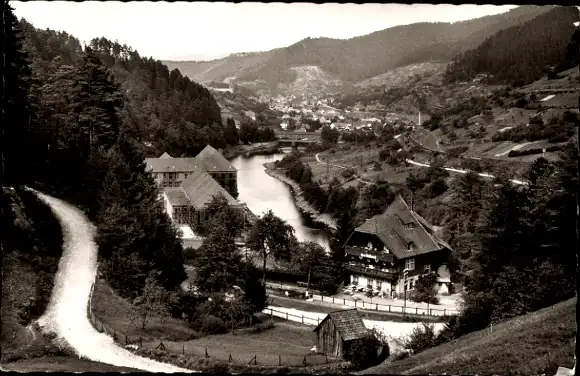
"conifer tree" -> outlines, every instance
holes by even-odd
[[[4,180],[5,185],[12,186],[26,183],[30,173],[30,154],[35,151],[30,149],[27,141],[30,135],[31,111],[29,101],[30,79],[31,73],[27,56],[23,49],[23,38],[20,32],[17,19],[13,12],[13,8],[9,4],[7,0],[3,0],[2,10],[3,18],[3,59],[4,63],[2,75],[4,79],[2,109],[3,115],[2,124],[3,129],[2,136],[2,159],[0,174]]]

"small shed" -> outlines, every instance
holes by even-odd
[[[365,325],[357,308],[353,309],[330,312],[314,330],[317,336],[316,343],[316,351],[337,358],[342,358],[353,340],[364,338],[370,334],[369,330]]]

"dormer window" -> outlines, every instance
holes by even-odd
[[[368,243],[366,248],[370,250],[374,247],[373,246],[371,242]]]
[[[409,230],[415,229],[414,228],[414,223],[412,222],[405,224],[405,228]]]
[[[414,249],[414,244],[411,240],[411,242],[408,242],[407,245],[407,251],[413,251]]]

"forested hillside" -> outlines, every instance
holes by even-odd
[[[288,68],[301,65],[315,65],[330,74],[345,81],[355,82],[381,74],[392,68],[418,62],[434,60],[450,60],[458,53],[475,47],[487,37],[504,28],[520,24],[548,11],[553,7],[522,6],[504,14],[456,23],[419,23],[394,27],[367,35],[346,40],[339,40],[326,38],[306,39],[286,48],[278,50],[266,64],[261,68],[238,77],[240,81],[264,80],[272,85],[279,82],[290,82],[295,79],[295,73]]]
[[[185,77],[177,70],[171,71],[158,60],[142,57],[130,47],[102,38],[91,40],[89,45],[94,53],[113,74],[115,83],[119,85],[120,95],[124,105],[122,116],[128,123],[140,149],[150,155],[159,155],[166,150],[172,155],[196,155],[207,143],[217,148],[225,147],[220,108],[212,95],[207,89]],[[46,103],[47,108],[63,109],[69,101],[70,85],[76,80],[73,67],[79,62],[83,54],[81,43],[75,38],[64,32],[36,29],[23,19],[20,23],[24,38],[24,50],[29,56],[34,80],[51,85],[46,87],[47,93],[60,93],[50,98],[56,103]],[[56,115],[51,115],[51,122],[58,122]],[[150,148],[144,145],[151,143]]]
[[[499,31],[487,39],[476,48],[458,56],[448,68],[446,75],[446,82],[462,80],[468,80],[478,74],[488,74],[492,76],[488,81],[496,83],[511,83],[519,86],[534,81],[549,72],[551,67],[560,63],[566,58],[566,49],[575,30],[573,23],[578,20],[578,9],[574,7],[558,7],[523,24]]]
[[[36,29],[24,20],[18,22],[11,12],[6,12],[8,25],[5,41],[6,72],[4,117],[3,158],[4,185],[16,187],[27,185],[70,202],[84,211],[96,226],[99,249],[99,270],[123,296],[133,298],[141,294],[147,277],[153,275],[156,281],[169,291],[176,289],[186,276],[183,267],[183,251],[175,229],[158,198],[158,191],[144,164],[146,142],[153,142],[152,155],[166,150],[175,155],[184,154],[193,155],[207,143],[219,148],[225,145],[224,128],[221,123],[220,111],[212,95],[203,87],[181,76],[177,70],[171,72],[158,61],[142,58],[131,48],[102,39],[94,40],[84,49],[78,40],[65,33]],[[10,244],[19,244],[17,238]]]

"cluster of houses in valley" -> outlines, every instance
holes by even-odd
[[[184,247],[198,248],[201,244],[201,238],[195,235],[194,228],[208,220],[207,214],[204,209],[211,201],[215,195],[221,194],[230,206],[238,209],[243,213],[246,220],[251,223],[256,220],[255,216],[244,203],[237,200],[237,171],[221,153],[208,145],[194,158],[173,158],[167,152],[158,158],[145,158],[147,169],[152,175],[157,185],[160,189],[167,213],[175,225],[181,230]]]
[[[451,285],[450,275],[446,265],[451,249],[449,245],[442,240],[438,230],[410,208],[401,196],[397,196],[391,205],[381,214],[368,219],[351,234],[344,246],[346,257],[346,267],[350,274],[351,290],[371,290],[383,296],[398,298],[403,295],[406,287],[407,291],[413,290],[418,278],[425,273],[434,272],[438,273],[437,288],[440,293],[448,293]],[[212,199],[214,195],[221,194],[231,207],[237,208],[243,213],[248,223],[253,223],[257,218],[245,205],[237,199],[237,171],[221,153],[210,146],[206,146],[195,158],[174,158],[165,152],[160,158],[147,158],[145,162],[160,189],[167,213],[174,223],[182,231],[184,246],[198,248],[202,240],[193,233],[198,224],[208,220],[203,209]]]

